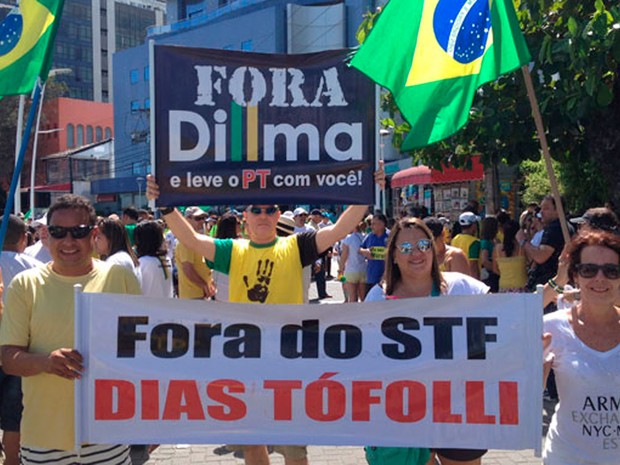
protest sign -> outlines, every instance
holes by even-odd
[[[375,85],[363,75],[345,64],[347,50],[297,55],[274,55],[172,46],[154,45],[151,52],[154,73],[152,103],[154,131],[154,167],[161,194],[158,201],[160,205],[223,204],[248,204],[254,202],[289,204],[370,204],[374,202],[375,136]]]
[[[77,300],[86,366],[84,377],[78,382],[81,401],[75,407],[81,414],[81,441],[95,443],[194,443],[364,445],[515,449],[541,447],[542,359],[540,296],[519,294],[408,299],[365,304],[321,305],[251,305],[84,293]]]

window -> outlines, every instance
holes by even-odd
[[[138,100],[132,100],[130,104],[130,108],[132,113],[138,112],[140,109],[140,105]]]
[[[78,125],[77,128],[77,146],[80,147],[84,145],[84,129],[83,125]]]
[[[107,127],[105,129],[105,138],[107,139],[111,139],[112,137],[112,133],[111,128]]]
[[[144,81],[147,82],[150,80],[150,71],[149,66],[145,66],[147,67],[144,67]]]
[[[97,141],[101,141],[103,138],[102,128],[98,126],[95,128],[96,140]]]
[[[244,51],[252,51],[253,49],[253,40],[251,39],[244,41],[241,44],[241,50]]]
[[[144,107],[146,110],[150,110],[150,98],[146,98],[144,103]]]
[[[68,124],[66,128],[67,139],[66,143],[68,148],[72,148],[75,147],[75,129],[73,124]]]
[[[93,127],[90,125],[88,125],[86,129],[86,143],[89,144],[93,142]]]
[[[132,69],[130,72],[130,83],[133,84],[134,84],[138,83],[139,79],[139,73],[138,69]]]

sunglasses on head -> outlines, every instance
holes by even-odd
[[[275,214],[278,210],[279,209],[275,206],[272,206],[264,208],[256,207],[251,207],[249,210],[252,214],[259,215],[262,213],[266,213],[267,215],[271,215]]]
[[[418,250],[421,252],[425,252],[431,249],[431,241],[428,239],[422,239],[413,244],[406,242],[402,243],[399,245],[397,245],[397,249],[404,255],[408,255],[412,253],[416,250]]]
[[[89,225],[81,225],[69,227],[58,226],[52,225],[48,225],[48,231],[50,236],[55,239],[61,239],[67,236],[69,232],[74,239],[81,239],[86,237],[93,230],[93,226]]]
[[[610,264],[606,264],[600,265],[587,263],[583,263],[576,266],[576,268],[578,273],[581,277],[586,279],[595,277],[598,273],[600,269],[607,279],[614,280],[620,278],[620,265]]]

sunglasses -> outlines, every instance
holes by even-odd
[[[419,250],[421,252],[426,252],[431,249],[432,242],[428,239],[421,239],[414,244],[408,243],[410,242],[405,242],[397,246],[397,248],[402,254],[407,255],[412,254],[415,250]]]
[[[66,237],[69,232],[73,239],[82,239],[89,235],[89,233],[93,230],[93,226],[89,225],[80,225],[76,226],[68,227],[49,225],[48,230],[50,236],[55,239],[61,239]]]
[[[611,280],[615,280],[620,278],[620,265],[610,264],[606,264],[600,265],[587,263],[578,264],[576,268],[579,275],[580,276],[587,279],[595,277],[598,273],[600,269],[606,278]]]
[[[259,214],[264,213],[268,215],[272,215],[276,213],[279,209],[275,206],[271,206],[266,208],[255,207],[251,207],[249,210],[252,214],[257,215],[261,215]]]

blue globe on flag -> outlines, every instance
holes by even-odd
[[[13,10],[0,24],[0,56],[5,55],[15,48],[19,41],[23,31],[23,19],[21,13],[17,10]]]
[[[439,0],[433,16],[433,28],[437,41],[444,51],[456,61],[463,64],[470,63],[483,55],[487,47],[488,37],[491,27],[491,14],[488,0]]]

